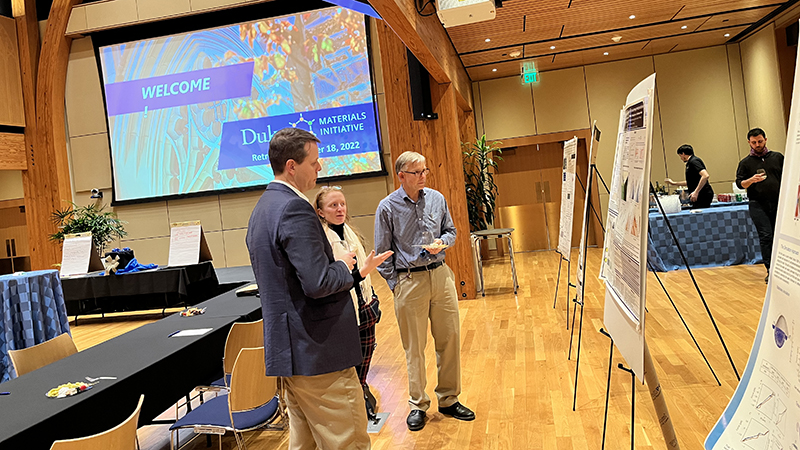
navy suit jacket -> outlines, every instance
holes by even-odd
[[[279,183],[270,183],[250,216],[246,240],[261,299],[264,329],[266,376],[316,375],[338,371],[357,365],[362,359],[357,321],[349,291],[353,283],[353,277],[345,264],[334,259],[331,247],[313,207],[288,187]]]

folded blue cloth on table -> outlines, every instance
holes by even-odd
[[[127,265],[124,269],[117,270],[116,275],[136,272],[144,270],[154,269],[159,266],[156,264],[140,264],[134,257]]]

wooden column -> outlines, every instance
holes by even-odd
[[[446,197],[451,215],[458,232],[458,238],[454,246],[448,249],[446,260],[454,272],[460,299],[476,298],[474,261],[471,250],[470,233],[463,168],[460,122],[459,117],[458,93],[452,83],[436,85],[432,83],[431,91],[434,110],[440,117],[436,120],[423,122],[429,134],[428,145],[423,145],[421,153],[426,156],[432,174],[429,178],[429,186],[443,193]],[[425,134],[420,132],[422,139]]]
[[[391,167],[386,168],[393,176],[395,189],[399,188],[400,184],[393,165],[398,156],[405,151],[415,151],[420,152],[419,143],[419,133],[412,114],[407,55],[407,48],[384,21],[376,21],[376,27],[378,31],[387,114],[388,140],[384,135],[384,141],[388,141],[391,155]]]
[[[32,270],[47,269],[60,261],[60,248],[56,243],[49,241],[48,236],[56,232],[56,228],[50,219],[52,212],[68,205],[72,198],[66,143],[64,92],[68,59],[71,39],[64,36],[72,8],[79,0],[55,0],[52,5],[44,41],[40,52],[35,0],[14,0],[14,12],[17,28],[26,123],[25,134],[27,169],[22,171]]]
[[[416,151],[426,156],[428,166],[432,171],[428,179],[428,186],[439,191],[445,196],[458,233],[458,237],[455,246],[447,250],[447,262],[455,274],[460,299],[475,298],[474,267],[470,249],[469,230],[461,153],[462,128],[469,134],[469,125],[464,123],[471,114],[464,114],[460,107],[459,96],[452,83],[437,84],[435,78],[431,77],[431,96],[434,110],[440,118],[430,121],[413,121],[409,89],[407,53],[405,45],[385,23],[378,21],[377,26],[380,43],[385,95],[387,107],[388,139],[392,164],[400,154],[406,151]],[[394,175],[395,187],[399,187],[399,179]]]

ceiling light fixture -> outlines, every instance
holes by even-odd
[[[604,52],[603,54],[604,56],[608,56],[610,54],[608,52]]]
[[[629,16],[629,19],[635,19],[636,17],[636,16],[632,14],[632,15]]]
[[[509,55],[510,57],[515,58],[519,57],[521,54],[521,52],[519,51],[513,51],[509,53]]]
[[[553,50],[557,47],[554,46],[550,46],[550,49]]]
[[[724,37],[730,37],[730,35],[731,34],[728,33],[724,34]]]
[[[485,41],[486,43],[487,41],[487,43],[491,41],[491,39],[490,38],[486,38]]]
[[[681,29],[687,29],[687,25],[683,25],[682,27],[681,25]]]
[[[495,68],[491,70],[493,71],[491,72],[495,72],[498,70]]]
[[[615,36],[611,38],[612,41],[616,43],[620,42],[622,38],[621,36]]]

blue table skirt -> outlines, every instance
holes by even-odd
[[[20,275],[10,275],[0,276],[0,316],[2,320],[0,331],[0,383],[16,377],[7,351],[26,348],[44,342],[70,330],[58,271],[54,270],[26,272]]]
[[[740,205],[710,208],[694,212],[686,211],[667,215],[670,223],[692,268],[736,265],[737,264],[753,264],[761,262],[761,253],[756,229],[749,215],[748,205]],[[682,260],[663,217],[660,213],[650,213],[647,259],[655,270],[664,272],[686,268]]]

